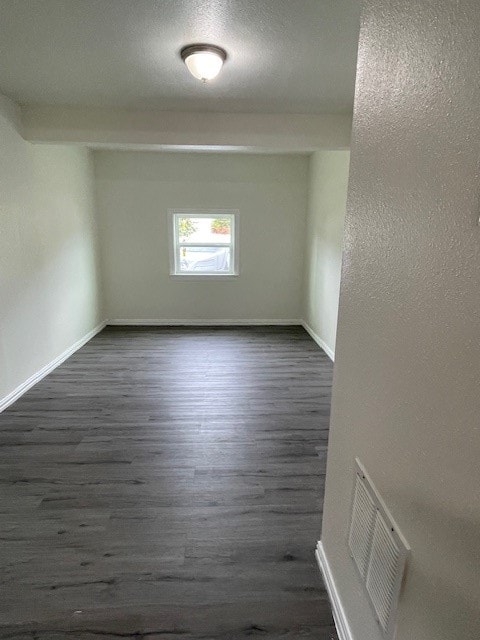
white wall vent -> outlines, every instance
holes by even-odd
[[[348,543],[352,557],[358,570],[377,620],[385,639],[394,639],[398,599],[404,574],[409,547],[393,520],[384,503],[358,459],[357,459]]]

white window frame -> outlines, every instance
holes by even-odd
[[[168,211],[169,220],[170,276],[176,278],[190,279],[213,278],[219,278],[223,279],[235,277],[239,275],[239,245],[238,241],[239,231],[239,211],[228,209],[197,210],[189,209],[172,209]],[[180,243],[177,229],[178,219],[182,217],[207,218],[221,218],[227,216],[232,217],[232,230],[230,242],[217,243],[210,245],[203,243],[184,242]],[[230,271],[222,273],[217,271],[213,272],[199,271],[180,271],[179,261],[180,251],[180,247],[203,247],[205,246],[223,246],[231,248],[231,260]]]

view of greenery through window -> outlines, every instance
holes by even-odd
[[[232,235],[234,216],[230,215],[195,216],[177,215],[176,226],[176,273],[229,274],[232,269]]]

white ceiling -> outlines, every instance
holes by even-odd
[[[0,0],[0,91],[21,104],[39,104],[149,108],[165,110],[276,113],[348,113],[352,107],[360,4],[359,0]],[[229,56],[221,75],[206,87],[190,76],[179,56],[180,47],[193,42],[209,42],[225,47]]]

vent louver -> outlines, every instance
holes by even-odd
[[[354,497],[349,539],[349,544],[351,552],[361,576],[365,577],[367,569],[374,526],[376,513],[376,506],[367,489],[361,477],[357,475],[356,480],[355,493]]]
[[[397,605],[409,548],[392,519],[382,500],[359,461],[357,459],[355,482],[348,542],[351,554],[360,575],[377,620],[385,638],[389,640],[394,637]]]

